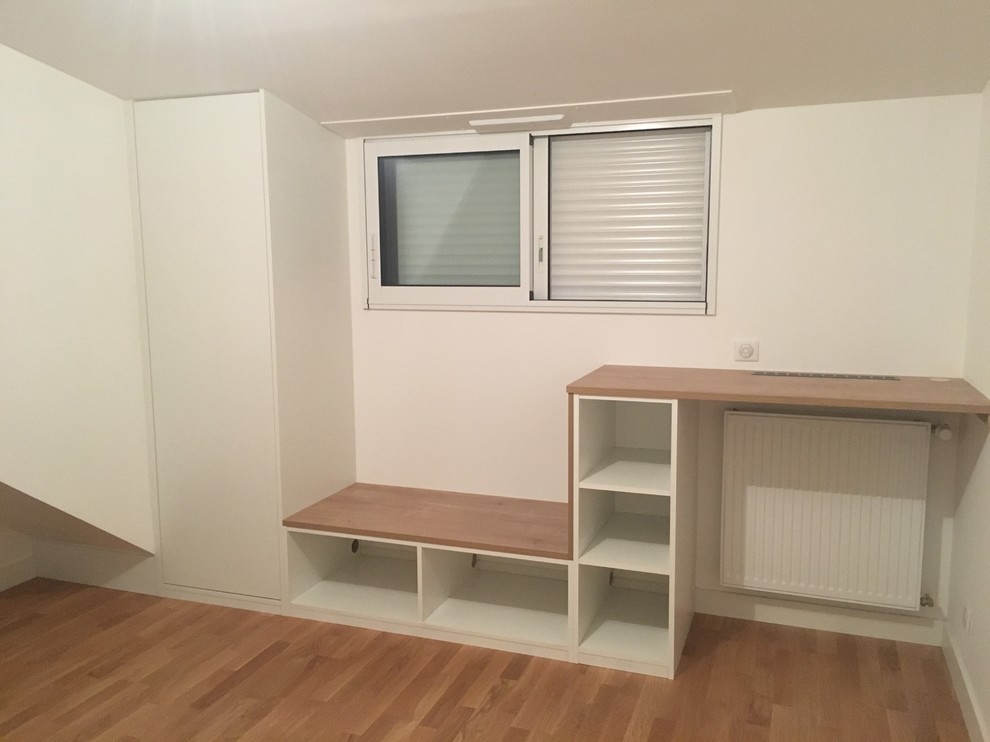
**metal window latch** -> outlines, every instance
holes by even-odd
[[[538,249],[537,253],[538,259],[538,263],[542,264],[544,261],[544,238],[542,235],[538,237]]]

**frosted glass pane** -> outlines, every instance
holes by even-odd
[[[518,286],[520,282],[520,164],[518,151],[385,157],[379,159],[382,286]]]

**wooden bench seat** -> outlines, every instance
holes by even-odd
[[[380,538],[469,549],[565,560],[571,557],[569,533],[569,509],[567,503],[542,501],[361,483],[355,483],[284,519],[283,525],[292,528]]]

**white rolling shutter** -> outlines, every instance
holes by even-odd
[[[704,301],[706,296],[708,203],[711,130],[706,128],[628,132],[612,134],[552,137],[550,141],[550,214],[549,299],[561,300],[664,301],[679,302]]]

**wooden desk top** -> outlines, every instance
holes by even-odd
[[[584,395],[803,405],[829,407],[974,413],[983,416],[990,414],[990,400],[965,381],[957,378],[941,379],[905,376],[890,380],[812,376],[778,376],[754,375],[753,371],[710,369],[605,365],[568,385],[568,393]]]
[[[568,503],[531,500],[370,484],[355,483],[284,519],[283,525],[294,528],[450,546],[467,549],[563,559],[570,559]]]

